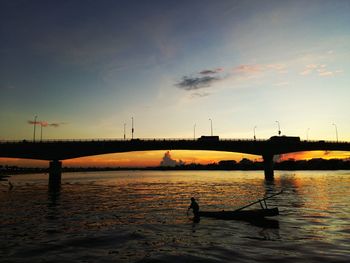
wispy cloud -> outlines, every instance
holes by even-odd
[[[199,73],[199,74],[204,75],[206,75],[215,74],[223,71],[223,68],[217,68],[215,69],[203,70],[200,72]]]
[[[67,123],[61,122],[59,123],[49,123],[48,126],[55,127],[55,128],[65,124]]]
[[[220,80],[221,78],[217,76],[210,76],[196,77],[192,77],[184,76],[182,80],[174,85],[178,86],[177,87],[188,91],[195,90],[196,90],[209,87],[214,83]]]
[[[30,120],[26,122],[31,125],[37,124],[35,125],[39,125],[43,127],[47,127],[49,126],[57,128],[58,127],[64,124],[67,124],[63,122],[61,122],[49,123],[45,121],[34,121]]]
[[[255,64],[250,64],[252,65],[247,64],[243,64],[238,66],[233,69],[233,72],[240,74],[254,74],[262,72],[264,70],[264,66],[263,65]]]
[[[192,91],[212,87],[216,83],[223,80],[230,79],[236,79],[243,80],[262,75],[266,72],[273,72],[277,74],[283,73],[287,73],[287,66],[283,64],[241,64],[234,67],[229,70],[225,70],[221,67],[210,69],[204,69],[193,75],[187,76],[189,75],[184,76],[181,80],[174,85],[179,88],[188,91]],[[193,93],[191,97],[202,97],[210,95],[210,93],[201,93]]]
[[[273,71],[277,73],[286,73],[287,71],[287,66],[284,64],[242,64],[233,68],[233,72],[236,74],[245,74],[247,75],[260,74],[267,71]]]
[[[281,87],[285,86],[289,86],[290,83],[286,81],[284,82],[275,83],[274,86]]]
[[[225,77],[220,74],[220,73],[224,71],[224,69],[220,67],[212,69],[205,69],[200,71],[196,74],[193,76],[184,76],[181,81],[180,81],[174,85],[181,89],[189,91],[196,90],[204,88],[207,88],[211,86],[216,82],[220,81]],[[196,94],[202,97],[204,93],[200,93]],[[206,92],[205,96],[209,95]]]
[[[306,65],[304,69],[302,69],[304,70],[300,72],[300,75],[308,75],[312,73],[316,68],[317,70],[318,65],[316,64],[308,64],[310,65]]]
[[[27,121],[28,124],[35,125],[33,124],[40,125],[41,123],[41,121],[32,121],[31,120]]]
[[[274,70],[278,73],[282,73],[280,74],[286,73],[288,72],[287,67],[287,65],[283,64],[267,64],[266,67],[268,69]]]
[[[328,71],[321,71],[320,73],[319,71],[319,76],[334,76],[334,72]]]
[[[300,75],[307,76],[307,75],[316,74],[322,77],[332,76],[336,76],[334,75],[344,72],[341,70],[335,70],[333,71],[328,69],[327,65],[323,64],[309,64],[304,67],[304,68],[300,73]]]
[[[191,98],[201,98],[206,97],[210,95],[210,93],[206,92],[196,92],[191,94]]]

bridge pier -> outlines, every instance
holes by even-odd
[[[268,181],[273,181],[274,179],[274,170],[273,168],[274,164],[273,159],[273,155],[269,154],[267,155],[263,155],[264,170],[265,180]]]
[[[60,190],[61,184],[61,174],[62,162],[58,160],[52,160],[54,161],[50,161],[49,168],[49,191],[56,191]]]

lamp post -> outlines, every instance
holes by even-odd
[[[306,140],[310,139],[309,138],[309,132],[310,128],[308,128],[306,134]]]
[[[33,138],[33,142],[35,142],[35,137],[36,129],[36,125],[37,115],[35,115],[33,124],[34,126]]]
[[[280,126],[280,122],[279,121],[275,121],[278,125],[278,134],[280,137],[281,133]]]
[[[40,122],[41,129],[40,142],[42,142],[42,138],[43,128],[43,124],[44,123]]]
[[[336,140],[338,143],[338,134],[337,125],[334,123],[331,124],[335,127],[336,136]]]
[[[45,121],[38,121],[38,124],[40,124],[40,129],[41,127],[40,132],[40,142],[42,142],[43,136],[43,128],[48,126],[49,124]]]
[[[131,129],[132,133],[132,138],[133,140],[134,128],[134,119],[132,116],[131,120],[132,118],[132,131]]]
[[[212,120],[213,119],[209,118],[211,125],[211,136],[213,136],[213,129]]]
[[[124,123],[124,140],[126,140],[126,123]]]
[[[254,132],[254,140],[256,140],[256,130],[257,126],[254,126],[254,130],[253,128]]]
[[[196,131],[196,124],[194,124],[193,129],[194,137],[194,141],[196,137],[195,133]]]

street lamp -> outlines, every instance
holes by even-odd
[[[43,124],[44,123],[40,122],[41,130],[40,142],[42,142],[42,134],[43,128]]]
[[[124,123],[124,141],[126,138],[126,123]]]
[[[209,118],[211,125],[211,136],[213,136],[213,129],[212,120],[213,119]]]
[[[132,116],[131,120],[132,118],[132,138],[133,140],[134,128],[134,119]]]
[[[306,138],[308,141],[309,137],[309,132],[310,128],[308,128],[306,134]]]
[[[45,121],[39,121],[36,123],[40,124],[40,129],[41,127],[40,132],[40,142],[42,142],[43,134],[43,127],[47,127],[49,124]]]
[[[196,125],[195,123],[193,128],[194,136],[194,141],[196,137],[195,135],[196,129]]]
[[[280,122],[279,121],[275,121],[278,125],[278,134],[280,137],[281,133],[280,126]]]
[[[338,143],[338,134],[337,125],[334,123],[331,124],[335,127],[336,136],[336,140]]]
[[[36,129],[36,125],[37,115],[35,115],[33,124],[34,126],[33,138],[33,142],[35,142],[35,137]]]
[[[257,126],[254,126],[254,140],[256,140],[256,130]]]

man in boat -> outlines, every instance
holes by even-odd
[[[9,190],[12,190],[13,186],[13,185],[9,180],[8,182],[9,186]]]
[[[194,217],[195,219],[199,219],[199,206],[194,197],[191,198],[191,203],[189,207],[188,208],[188,212],[191,208],[193,211]]]

